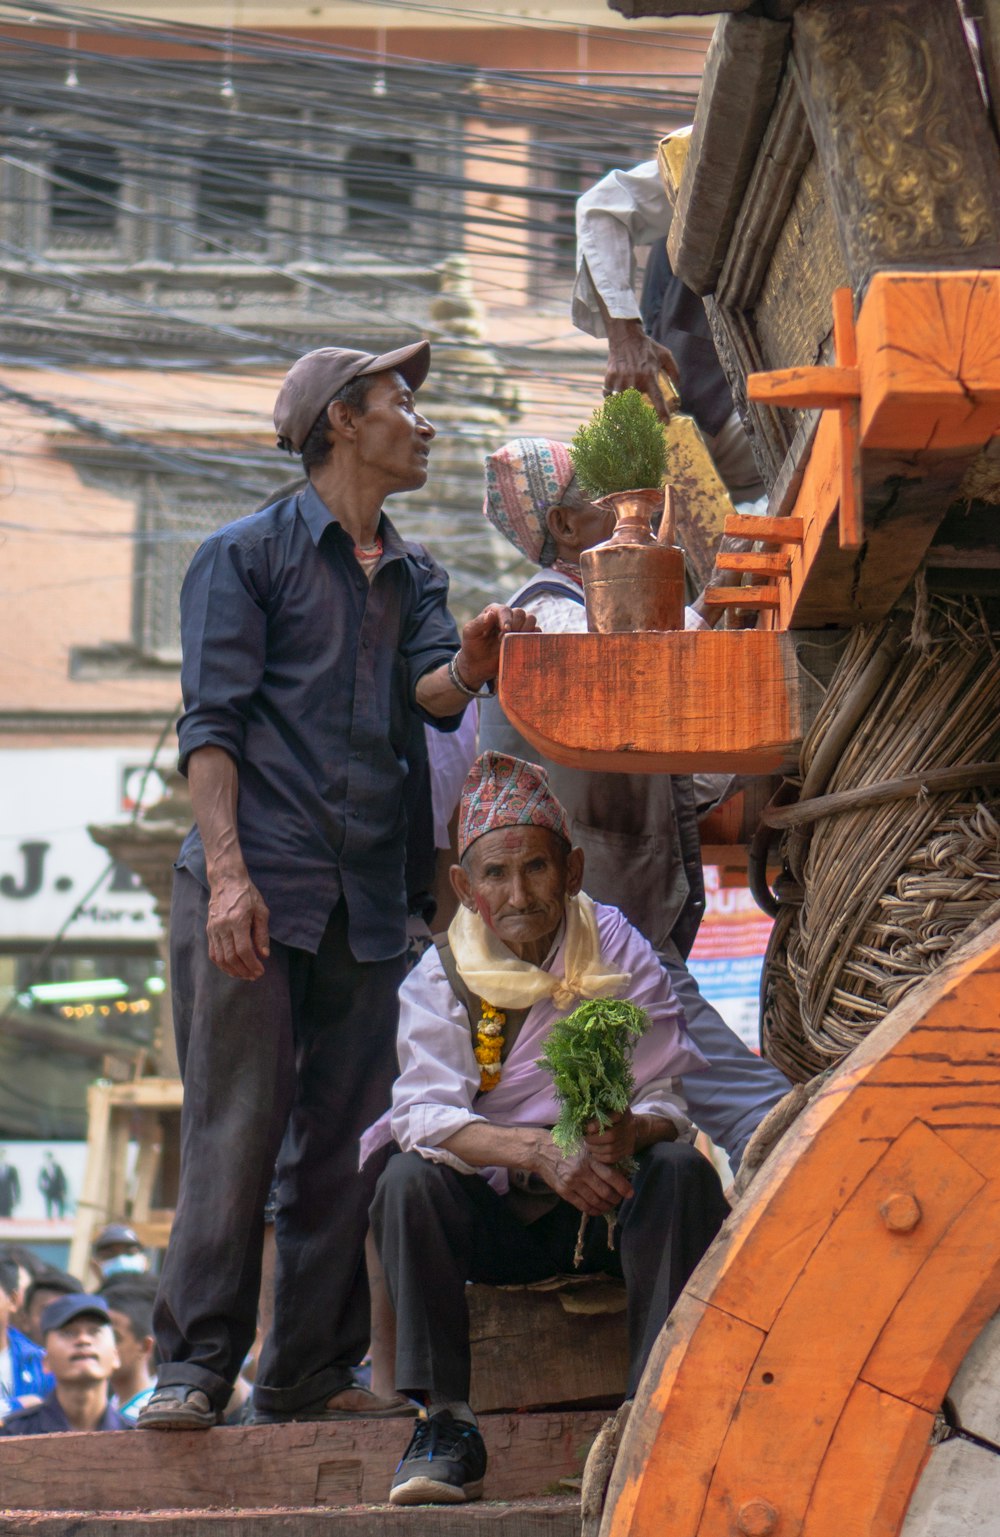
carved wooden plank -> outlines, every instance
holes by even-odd
[[[826,182],[817,156],[811,156],[796,186],[786,216],[774,236],[762,213],[741,215],[739,238],[757,253],[755,263],[749,267],[739,290],[730,281],[720,299],[724,304],[750,310],[760,355],[766,367],[805,366],[829,360],[832,351],[830,295],[847,277]],[[794,426],[801,418],[801,412],[788,412],[787,421]],[[777,190],[786,196],[787,170]],[[770,249],[756,245],[764,237],[771,239]],[[752,287],[757,270],[762,268],[757,288]],[[766,197],[770,189],[762,186],[760,194]]]
[[[845,0],[805,0],[795,13],[794,51],[816,147],[824,167],[854,291],[862,292],[877,268],[912,266],[992,266],[1000,263],[1000,167],[957,5],[931,0]]]
[[[674,272],[698,294],[712,293],[721,273],[732,231],[776,95],[789,43],[789,25],[756,16],[729,14],[718,23],[706,56],[691,144],[668,239],[668,249]]]
[[[776,772],[795,749],[819,700],[819,688],[797,665],[793,637],[775,633],[707,631],[606,635],[515,634],[504,638],[499,685],[502,706],[510,722],[547,757],[570,766],[636,772]],[[747,588],[748,604],[756,590]]]
[[[450,1508],[438,1506],[398,1508],[382,1505],[361,1509],[204,1512],[157,1512],[144,1515],[79,1511],[57,1514],[45,1512],[0,1517],[0,1537],[326,1537],[342,1533],[347,1537],[389,1537],[397,1531],[407,1537],[463,1537],[482,1531],[490,1537],[579,1537],[580,1519],[579,1500],[569,1497],[551,1497],[515,1504],[490,1501]]]
[[[814,157],[811,135],[794,72],[786,69],[735,224],[716,292],[717,299],[731,308],[745,309],[754,303],[760,291],[772,254],[786,224],[806,168]],[[802,251],[808,265],[811,254],[811,241]]]
[[[0,1439],[0,1486],[5,1509],[33,1511],[43,1498],[47,1510],[161,1510],[341,1506],[384,1502],[399,1458],[412,1432],[412,1419],[212,1429],[207,1432],[131,1432],[103,1435],[68,1433],[48,1436]],[[590,1441],[606,1417],[600,1410],[557,1413],[483,1416],[480,1424],[490,1459],[486,1494],[499,1500],[540,1495],[562,1476],[579,1473]],[[44,1488],[40,1488],[39,1467],[45,1467]]]
[[[752,324],[744,312],[716,302],[713,297],[705,296],[704,304],[717,354],[731,388],[735,405],[748,435],[754,459],[765,486],[771,489],[784,464],[794,434],[786,421],[788,413],[747,401],[745,375],[766,366]]]

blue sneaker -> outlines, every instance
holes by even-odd
[[[456,1419],[446,1410],[418,1421],[410,1443],[395,1473],[389,1496],[391,1505],[456,1504],[481,1498],[488,1457],[481,1434],[475,1426]]]

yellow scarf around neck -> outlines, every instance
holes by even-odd
[[[517,958],[475,912],[460,906],[448,930],[448,939],[459,973],[469,990],[498,1008],[523,1009],[549,997],[557,1008],[567,1010],[579,1000],[611,996],[629,986],[632,974],[613,971],[602,965],[595,909],[592,900],[582,893],[565,901],[566,932],[563,948],[564,975],[557,974]]]

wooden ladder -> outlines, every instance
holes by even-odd
[[[176,1079],[148,1077],[125,1083],[96,1082],[88,1090],[88,1136],[86,1165],[70,1251],[69,1270],[88,1285],[90,1250],[94,1232],[112,1220],[127,1221],[143,1245],[152,1248],[166,1247],[174,1212],[168,1208],[154,1209],[151,1204],[169,1129],[166,1118],[178,1118],[182,1101],[182,1084]],[[129,1171],[129,1144],[134,1141],[139,1147],[133,1170]]]
[[[780,582],[789,579],[791,567],[791,549],[801,546],[803,539],[803,519],[792,516],[775,517],[732,514],[725,517],[724,534],[778,547],[771,551],[736,553],[719,552],[716,558],[717,569],[741,575],[746,585],[719,586],[705,591],[704,602],[707,608],[724,609],[727,613],[775,611],[780,607]]]

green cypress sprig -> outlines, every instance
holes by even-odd
[[[596,1120],[603,1131],[611,1122],[612,1118],[628,1109],[635,1087],[631,1058],[636,1041],[650,1026],[649,1016],[642,1009],[624,1000],[598,999],[587,1001],[553,1025],[538,1064],[550,1072],[561,1112],[552,1133],[555,1144],[568,1156],[578,1151],[588,1122]]]
[[[663,484],[666,468],[666,447],[662,424],[653,408],[637,389],[632,388],[606,398],[587,423],[580,426],[571,440],[570,455],[580,488],[586,496],[596,499],[617,492],[643,488],[658,488]]]

